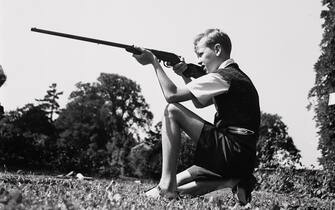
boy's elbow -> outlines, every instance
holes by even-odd
[[[195,107],[196,109],[197,107],[197,109],[206,107],[207,106],[202,104],[199,102],[195,102],[197,103],[193,103]]]
[[[168,95],[166,96],[165,97],[165,98],[168,104],[169,103],[177,103],[178,101],[176,96],[174,95]]]
[[[197,109],[202,108],[205,107],[203,105],[198,103],[194,103],[195,108],[199,108]]]

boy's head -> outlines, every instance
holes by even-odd
[[[218,29],[209,29],[200,34],[195,38],[194,43],[195,52],[199,60],[199,64],[203,65],[208,73],[213,72],[217,70],[222,63],[226,60],[230,58],[231,47],[231,43],[230,39],[228,35]]]
[[[201,39],[206,38],[206,46],[212,49],[215,45],[216,44],[220,44],[225,55],[229,57],[232,49],[232,46],[231,41],[228,35],[222,31],[218,29],[207,29],[205,32],[198,35],[196,37],[194,40],[194,44],[195,50],[197,53],[196,48],[198,43]]]

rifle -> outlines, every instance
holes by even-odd
[[[57,36],[73,39],[100,44],[116,47],[120,48],[124,48],[127,51],[136,54],[141,54],[141,51],[137,50],[133,45],[129,45],[118,43],[112,42],[96,39],[85,37],[68,34],[53,31],[45,30],[37,28],[31,28],[31,31],[41,33]],[[149,50],[156,56],[159,61],[163,61],[163,63],[166,67],[170,67],[180,62],[181,62],[181,57],[173,53],[169,52],[161,51],[153,49],[147,49]],[[183,73],[184,76],[189,77],[197,78],[206,74],[205,70],[200,66],[191,63],[187,63],[187,68]]]

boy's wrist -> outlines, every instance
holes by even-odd
[[[191,78],[187,77],[183,75],[182,74],[182,78],[186,84],[187,84],[192,81]]]
[[[160,66],[160,64],[156,57],[154,56],[153,60],[151,64],[152,64],[154,68],[158,68],[156,67]]]

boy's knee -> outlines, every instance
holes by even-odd
[[[166,117],[170,117],[168,118],[175,117],[180,111],[180,109],[178,107],[178,103],[170,103],[165,107],[164,116]]]

